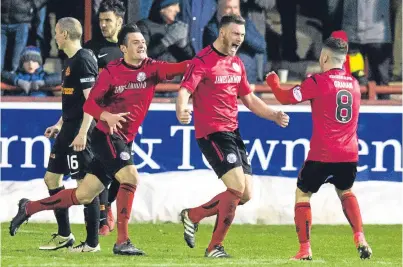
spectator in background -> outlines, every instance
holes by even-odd
[[[137,23],[146,41],[147,45],[148,56],[154,59],[172,62],[178,62],[190,59],[194,56],[194,51],[190,42],[188,32],[189,28],[187,24],[177,19],[177,15],[180,11],[179,0],[156,0],[152,6],[149,18],[138,22]]]
[[[268,25],[267,20],[267,12],[272,9],[275,5],[275,0],[242,0],[241,5],[241,10],[246,11],[246,17],[250,19],[256,27],[261,36],[263,36],[266,41],[267,46],[264,54],[256,54],[257,66],[258,80],[263,82],[263,73],[266,73],[265,66],[267,62],[268,52],[274,53],[278,52],[276,48],[276,40],[273,40],[274,35],[271,31],[270,25]],[[269,39],[268,37],[272,37]]]
[[[16,86],[22,89],[24,92],[18,91],[12,91],[8,95],[31,96],[40,97],[52,95],[50,91],[41,91],[42,88],[47,88],[56,86],[61,84],[61,78],[60,74],[56,73],[50,74],[46,73],[43,69],[42,62],[42,57],[40,51],[37,47],[29,46],[24,49],[20,59],[20,63],[19,67],[16,72],[12,72],[4,71],[1,74],[2,82],[7,84]]]
[[[297,53],[296,25],[298,0],[290,0],[286,1],[282,0],[277,0],[277,6],[280,16],[282,33],[281,40],[282,47],[281,56],[282,60],[293,62],[296,62],[300,60],[300,58]]]
[[[393,53],[393,81],[402,81],[402,1],[400,0],[393,0],[392,4],[393,8],[392,8],[394,15],[394,32]]]
[[[243,43],[239,49],[237,54],[243,62],[247,71],[248,69],[247,76],[249,83],[254,84],[258,81],[258,68],[256,56],[260,54],[264,54],[266,51],[266,43],[264,38],[258,31],[256,27],[250,19],[246,18],[245,21],[246,35]],[[219,22],[223,16],[231,14],[240,15],[240,0],[219,0],[216,14],[211,20],[205,29],[203,37],[203,43],[204,47],[213,43],[217,39],[219,31]]]
[[[180,19],[184,22],[189,25],[189,37],[194,50],[197,54],[203,47],[203,36],[204,30],[216,11],[217,5],[217,0],[181,0],[180,8],[181,7]]]
[[[369,0],[365,1],[357,0],[345,0],[343,7],[343,19],[342,24],[343,30],[347,33],[349,40],[349,53],[354,54],[360,52],[363,56],[368,58],[368,69],[369,75],[368,79],[375,81],[377,85],[388,85],[390,78],[389,74],[392,52],[390,20],[390,0]],[[389,99],[390,95],[378,95],[378,99]]]
[[[10,41],[13,44],[11,58],[11,71],[16,71],[19,65],[20,57],[21,53],[27,44],[29,29],[35,13],[38,10],[44,5],[47,0],[33,0],[29,1],[25,0],[3,0],[1,4],[1,64],[0,69],[3,70],[6,56],[6,52],[10,52],[6,48]]]
[[[35,45],[40,49],[42,57],[44,58],[43,56],[49,52],[45,50],[47,49],[47,48],[45,40],[45,23],[47,11],[47,6],[46,4],[47,0],[46,0],[43,6],[38,10],[37,11],[34,17],[33,24],[33,28],[35,39]]]

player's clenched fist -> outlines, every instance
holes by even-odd
[[[52,126],[51,126],[46,129],[44,135],[45,137],[50,138],[55,138],[60,131],[61,127],[61,126],[57,124]]]
[[[277,111],[275,121],[279,126],[284,128],[288,126],[289,122],[289,116],[285,113],[282,111]]]
[[[113,133],[118,131],[118,128],[122,128],[122,124],[120,123],[126,122],[126,118],[125,117],[131,113],[129,112],[114,114],[110,113],[106,111],[105,111],[101,114],[100,118],[108,124],[110,131],[111,136]]]
[[[181,110],[177,111],[177,117],[178,121],[182,124],[188,124],[190,123],[192,118],[191,114],[191,110],[187,109],[183,109],[185,110]]]

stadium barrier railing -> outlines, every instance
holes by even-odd
[[[362,100],[363,104],[375,104],[398,105],[402,105],[402,99],[382,100],[377,100],[376,98],[377,94],[383,94],[402,95],[402,83],[393,83],[387,86],[379,86],[374,82],[369,82],[367,86],[361,86],[361,94],[368,94],[368,99]],[[45,97],[32,99],[32,97],[10,96],[2,96],[2,101],[38,101],[47,101],[56,102],[60,101],[60,97]],[[159,92],[176,92],[179,88],[179,84],[171,83],[162,83],[157,86],[156,91]],[[253,86],[255,92],[265,94],[273,92],[268,86],[264,84],[257,84]],[[2,82],[1,85],[1,90],[6,91],[23,90],[17,87],[9,85]],[[297,82],[293,83],[291,82],[282,84],[282,89],[290,89],[299,83]],[[57,86],[55,87],[46,88],[40,89],[46,91],[61,92],[61,86]],[[167,103],[172,102],[172,98],[159,98],[154,102],[158,102]],[[262,98],[267,101],[272,103],[276,103],[276,100],[271,97],[263,96]]]

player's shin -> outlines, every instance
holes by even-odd
[[[189,209],[188,214],[190,220],[194,223],[198,223],[204,218],[212,216],[217,214],[218,210],[218,205],[222,196],[225,192],[224,192],[217,195],[212,199],[206,203],[200,206],[193,208]]]
[[[348,193],[344,193],[341,197],[341,201],[343,209],[343,211],[347,219],[350,224],[354,234],[363,232],[362,220],[359,205],[355,195],[351,192],[346,192]]]
[[[128,223],[130,218],[134,196],[136,189],[136,185],[126,183],[122,183],[119,188],[117,196],[117,221],[118,235],[116,244],[121,244],[125,242],[129,239],[128,228]]]
[[[86,228],[87,236],[85,243],[89,246],[93,248],[97,246],[99,242],[98,237],[99,222],[100,213],[99,204],[100,206],[99,198],[95,197],[91,203],[89,204],[84,205],[84,216]]]
[[[117,195],[120,185],[119,181],[115,180],[113,180],[109,188],[108,193],[108,203],[109,205],[115,201],[117,196]]]
[[[108,196],[108,190],[106,187],[101,193],[99,196],[99,206],[100,214],[99,219],[100,217],[99,227],[101,227],[107,225],[107,214]]]
[[[65,237],[69,236],[71,232],[69,220],[69,214],[68,209],[57,209],[55,210],[54,211],[55,216],[58,226],[58,235]],[[53,189],[49,189],[49,195],[52,196],[65,189],[65,187],[64,186]]]
[[[69,189],[63,190],[56,194],[47,198],[36,201],[29,201],[26,206],[26,214],[30,216],[38,212],[45,210],[66,209],[73,205],[80,205],[76,195],[76,188],[74,189]]]
[[[236,208],[242,196],[242,193],[236,190],[228,188],[225,192],[223,192],[218,205],[218,212],[216,222],[213,233],[212,239],[207,250],[210,251],[218,247],[222,246],[222,243],[231,225],[235,215]]]
[[[294,219],[299,242],[302,249],[306,247],[307,248],[311,247],[310,246],[310,236],[312,220],[311,210],[310,203],[308,202],[297,202],[295,205],[295,215]]]

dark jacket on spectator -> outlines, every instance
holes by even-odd
[[[390,16],[390,0],[373,0],[369,1],[353,0],[344,0],[343,12],[342,29],[346,31],[350,42],[359,44],[382,43],[391,43],[392,39],[391,37]]]
[[[166,35],[169,25],[165,23],[159,12],[161,10],[152,9],[149,18],[141,21],[137,22],[137,25],[140,29],[146,41],[147,45],[147,52],[148,56],[154,59],[167,61],[170,62],[179,62],[185,60],[191,59],[194,55],[194,51],[190,42],[186,46],[182,48],[178,47],[174,45],[167,47],[160,41]]]
[[[252,21],[246,18],[245,31],[246,29],[245,39],[243,43],[239,49],[237,54],[241,59],[245,66],[247,73],[248,80],[251,84],[255,84],[257,81],[257,63],[255,58],[256,54],[264,54],[266,51],[266,43],[264,38],[258,31]],[[204,47],[214,42],[218,36],[219,33],[217,16],[215,15],[209,23],[205,29],[203,39],[203,43]]]
[[[36,13],[48,0],[1,0],[1,24],[6,24],[31,23],[33,17]]]
[[[204,48],[203,43],[203,35],[205,28],[213,16],[216,11],[217,4],[216,0],[181,0],[181,8],[180,19],[189,25],[189,37],[191,41],[193,47],[196,53],[197,53]]]

